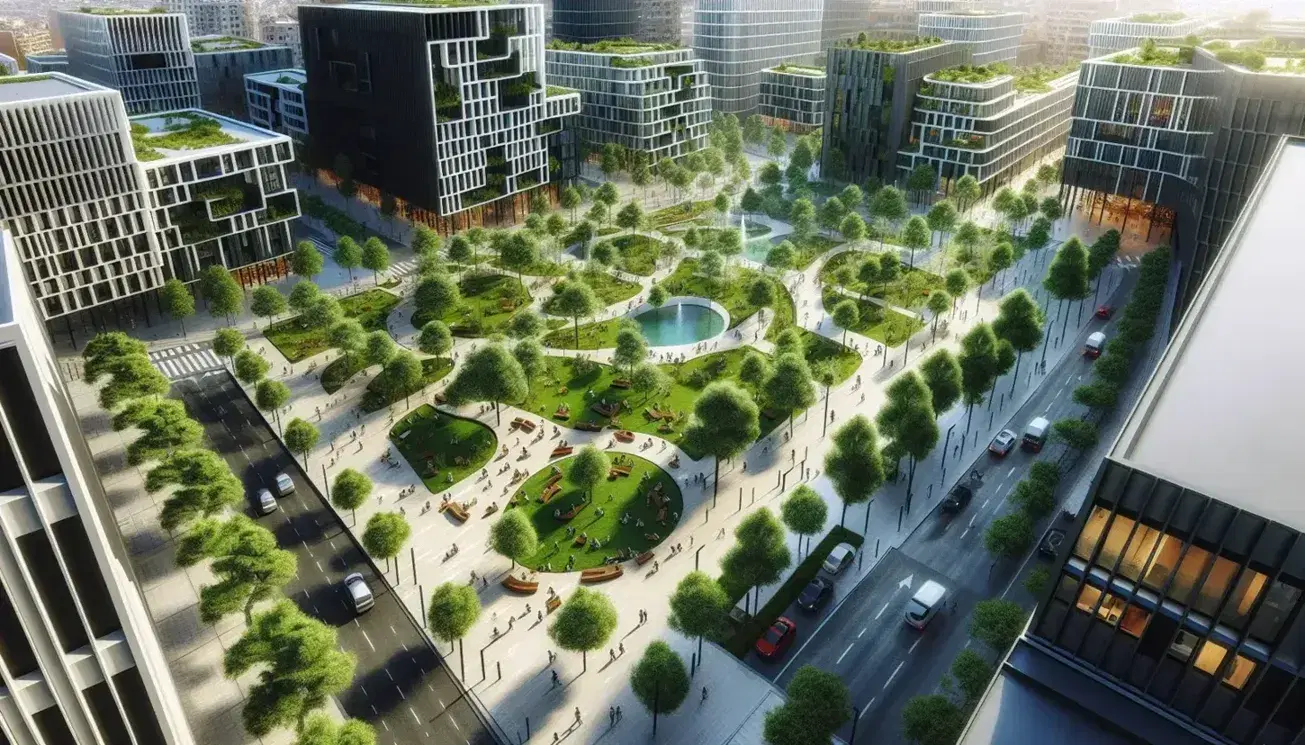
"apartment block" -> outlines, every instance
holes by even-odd
[[[1159,44],[1180,44],[1187,36],[1196,34],[1209,25],[1209,21],[1199,17],[1189,16],[1181,12],[1164,13],[1140,13],[1130,16],[1093,21],[1089,30],[1089,56],[1095,58],[1114,52],[1131,49],[1138,46],[1145,40],[1150,39]]]
[[[68,67],[67,53],[45,53],[37,55],[28,55],[27,60],[27,72],[33,74],[53,72],[66,72]]]
[[[290,47],[267,45],[254,40],[225,36],[198,36],[191,39],[201,103],[204,110],[230,117],[241,118],[245,113],[245,75],[291,67],[293,56]]]
[[[713,109],[718,112],[734,114],[742,119],[755,112],[760,102],[760,85],[763,71],[784,62],[809,64],[816,59],[821,49],[823,7],[819,2],[797,3],[787,0],[700,0],[695,7],[693,34],[694,52],[705,63],[713,96]]]
[[[208,266],[220,265],[232,270],[242,284],[257,284],[288,273],[284,258],[294,249],[288,223],[300,215],[297,193],[290,184],[286,166],[294,159],[291,138],[205,111],[193,110],[131,118],[133,146],[142,168],[166,274],[186,282],[195,281]]]
[[[270,19],[263,22],[260,27],[259,38],[266,44],[278,46],[286,46],[291,49],[294,67],[302,69],[303,63],[302,45],[298,20],[288,19]]]
[[[600,42],[596,44],[568,44],[557,40],[544,52],[549,83],[579,92],[581,107],[576,122],[577,136],[594,150],[607,143],[616,143],[630,150],[648,153],[652,163],[663,157],[678,157],[704,147],[711,118],[710,87],[701,61],[694,57],[692,50],[667,44]]]
[[[579,112],[579,94],[547,89],[542,8],[538,5],[356,4],[299,6],[306,74],[305,96],[314,160],[338,172],[342,163],[354,181],[400,200],[405,213],[447,232],[472,224],[515,221],[526,213],[526,193],[551,183],[554,169],[549,137],[563,127],[563,118]]]
[[[979,10],[959,10],[948,13],[922,13],[919,17],[917,34],[922,37],[936,37],[945,41],[962,42],[970,45],[971,59],[974,65],[986,65],[998,62],[1014,63],[1018,55],[1025,24],[1025,14],[1017,12],[1002,12]]]
[[[1117,16],[1119,9],[1118,0],[1061,0],[1052,4],[1048,3],[1042,25],[1045,33],[1045,61],[1052,65],[1060,65],[1089,58],[1089,43],[1091,24],[1096,21]]]
[[[607,40],[630,39],[645,42],[678,43],[680,36],[680,0],[623,0],[617,3],[606,0],[552,0],[552,39],[569,42],[592,43]]]
[[[1062,148],[1069,131],[1077,78],[1077,64],[1058,69],[1016,69],[1008,73],[1003,67],[946,69],[925,77],[915,101],[908,147],[899,152],[899,176],[905,178],[917,165],[932,166],[944,191],[949,191],[955,180],[967,175],[975,177],[985,194],[1011,182],[1011,178],[1042,158]]]
[[[0,728],[6,743],[129,743],[133,745],[188,745],[194,741],[145,603],[141,583],[133,573],[114,515],[80,427],[45,328],[43,304],[33,296],[15,241],[0,228],[0,494],[0,629]],[[0,97],[0,117],[18,113]]]
[[[870,176],[891,184],[898,174],[898,153],[910,143],[912,114],[917,93],[929,73],[969,63],[971,59],[969,44],[917,37],[900,41],[881,39],[838,44],[828,52],[826,70],[826,96],[822,154],[823,170],[832,170],[831,154],[836,150],[842,153],[850,180],[863,184]]]
[[[1292,444],[1302,436],[1297,418],[1284,415],[1305,405],[1291,376],[1281,374],[1295,348],[1246,335],[1267,317],[1290,317],[1296,306],[1292,282],[1305,257],[1298,249],[1300,192],[1305,189],[1305,141],[1280,136],[1264,156],[1258,181],[1248,192],[1241,212],[1117,439],[1097,470],[1084,507],[1066,528],[1066,536],[1030,625],[1016,644],[960,740],[963,745],[1004,745],[1042,741],[1055,732],[1072,732],[1075,743],[1287,745],[1305,738],[1305,617],[1301,614],[1305,580],[1305,513],[1296,497],[1298,466]],[[1212,426],[1224,435],[1254,437],[1252,458],[1210,434]],[[1225,374],[1238,381],[1238,396],[1227,395]]]
[[[302,69],[284,69],[245,75],[246,113],[248,120],[257,126],[287,135],[297,142],[306,142],[308,135],[308,123],[303,90],[307,77]]]
[[[255,30],[250,18],[251,9],[244,0],[166,0],[164,6],[169,12],[185,14],[188,22],[190,33],[197,36],[213,35],[246,38],[252,37]]]
[[[822,126],[824,118],[826,76],[824,68],[791,64],[782,64],[763,71],[758,113],[768,126],[778,126],[798,134],[808,133]]]
[[[62,11],[59,17],[69,62],[68,74],[120,91],[128,113],[132,115],[198,107],[200,100],[190,36],[185,15],[152,10],[131,10],[84,8],[78,11]]]

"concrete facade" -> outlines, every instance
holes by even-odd
[[[824,119],[825,91],[825,69],[795,65],[781,65],[764,71],[760,90],[761,96],[758,113],[769,126],[777,125],[795,133],[804,134],[822,126]]]
[[[191,39],[202,107],[207,111],[230,117],[243,118],[245,114],[245,76],[249,74],[292,67],[293,54],[289,47],[265,45],[252,40],[223,36],[202,36]]]
[[[257,126],[287,135],[299,142],[307,141],[308,133],[308,122],[303,93],[303,87],[307,80],[306,74],[300,69],[292,68],[245,75],[246,113],[248,120]]]

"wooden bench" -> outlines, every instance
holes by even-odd
[[[441,392],[437,392],[434,396],[434,401],[438,404],[445,404],[447,400],[445,395]]]
[[[569,446],[555,448],[551,453],[550,458],[558,458],[568,456],[572,454],[574,447]]]
[[[551,487],[559,483],[563,478],[563,473],[554,473],[549,479],[546,483],[545,487]]]
[[[560,513],[558,519],[564,521],[568,521],[574,519],[588,504],[588,502],[583,502],[572,506],[569,510]]]
[[[527,420],[522,419],[520,425],[520,429],[524,432],[528,434],[533,433],[537,426],[534,422]]]
[[[619,405],[614,403],[612,404],[604,405],[596,403],[591,406],[591,410],[605,418],[613,418],[621,411]]]
[[[553,415],[554,418],[559,419],[564,421],[569,419],[570,415],[569,409],[565,407],[559,407]]]
[[[574,546],[581,547],[585,545],[587,541],[586,537],[582,535],[577,535],[574,540]]]
[[[629,389],[631,386],[631,381],[623,378],[618,378],[611,381],[610,387],[621,389]]]
[[[552,595],[546,602],[546,613],[550,614],[556,610],[562,605],[562,601],[560,595]]]
[[[583,583],[593,583],[607,581],[622,576],[623,570],[620,564],[615,564],[588,569],[582,571],[580,581]]]
[[[459,504],[452,502],[448,502],[443,504],[441,509],[447,512],[460,522],[466,522],[470,516],[466,509]]]
[[[525,419],[518,417],[514,418],[510,424],[510,429],[513,430],[520,428],[523,426]]]
[[[538,591],[539,581],[534,581],[522,579],[509,575],[501,583],[505,588],[514,592],[525,594],[532,594]]]
[[[636,556],[635,559],[636,564],[641,566],[653,559],[655,555],[653,551],[645,551]]]
[[[540,500],[542,504],[548,504],[551,499],[561,492],[561,484],[555,483],[546,488],[542,494]]]
[[[609,469],[609,478],[624,477],[630,477],[632,468],[629,466],[614,466]]]
[[[603,429],[602,423],[590,421],[586,420],[587,421],[582,421],[575,424],[575,428],[583,431],[598,432]]]
[[[633,432],[626,430],[620,430],[614,433],[614,435],[617,440],[624,443],[634,442],[635,436]]]

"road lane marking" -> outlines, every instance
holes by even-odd
[[[857,637],[859,639],[863,636],[866,631],[868,627],[866,627],[861,630]]]
[[[983,503],[980,508],[980,511],[986,508],[989,502],[990,502],[990,497],[983,502]],[[972,525],[973,521],[973,519],[971,523]]]
[[[850,651],[853,647],[855,643],[853,643],[848,645],[848,646],[845,650],[840,656],[836,662],[836,665],[840,664],[844,658]]]
[[[862,717],[872,708],[876,701],[878,697],[873,697],[865,706],[858,717],[858,721]]]
[[[921,636],[916,639],[916,640],[911,646],[908,651],[908,655],[912,654],[917,646],[922,641],[923,637]]]
[[[970,529],[970,528],[967,527],[965,531],[961,534],[958,540],[963,540],[968,533]]]
[[[407,706],[408,709],[414,720],[420,727],[423,723],[422,721],[418,716],[415,711],[411,706]]]
[[[1009,478],[1016,471],[1016,467],[1012,466],[1005,476],[1005,478]]]
[[[363,629],[362,634],[368,643],[374,653],[377,650],[367,634]]]
[[[452,722],[456,729],[460,731],[460,727],[456,721],[456,719],[450,714],[448,718],[450,722]]]
[[[886,690],[902,667],[904,666],[904,661],[900,662],[884,685],[882,689]]]
[[[884,604],[875,616],[875,620],[878,620],[888,608],[891,602],[890,600]]]
[[[405,701],[407,700],[405,695],[401,688],[399,688],[396,684],[396,690],[399,694],[401,698]]]
[[[319,573],[325,574],[324,570],[323,570],[321,565],[319,561],[314,561],[314,563],[318,569]]]

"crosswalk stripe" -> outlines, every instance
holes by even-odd
[[[154,365],[170,379],[176,379],[221,367],[222,363],[211,349],[199,344],[187,344],[150,353],[149,356]]]

